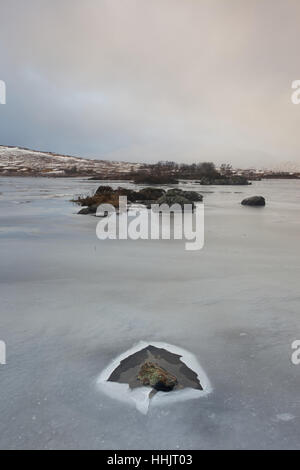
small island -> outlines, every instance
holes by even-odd
[[[120,187],[114,190],[111,186],[99,186],[95,193],[90,196],[79,196],[71,201],[83,208],[79,211],[79,214],[96,214],[98,207],[102,204],[111,204],[114,208],[119,208],[119,196],[126,196],[129,203],[140,203],[150,209],[152,204],[166,204],[170,206],[177,204],[183,208],[186,205],[191,205],[194,209],[194,202],[202,202],[203,198],[202,194],[196,191],[185,191],[177,188],[166,190],[159,188],[146,187],[138,191]]]

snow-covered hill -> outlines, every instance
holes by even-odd
[[[22,175],[26,176],[31,175],[49,176],[92,175],[100,175],[106,177],[111,175],[128,173],[132,171],[137,171],[142,164],[88,159],[77,157],[37,151],[18,147],[14,147],[0,146],[0,175]]]

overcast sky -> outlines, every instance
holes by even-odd
[[[291,104],[292,81],[300,78],[300,0],[0,0],[0,79],[7,83],[7,105],[0,105],[0,144],[25,146],[31,148],[98,158],[138,161],[172,160],[183,162],[211,160],[217,163],[230,162],[236,166],[269,166],[284,161],[300,162],[300,105]]]

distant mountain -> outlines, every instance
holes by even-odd
[[[91,159],[57,154],[49,152],[44,152],[18,147],[0,146],[0,175],[13,176],[97,176],[106,178],[133,172],[137,171],[144,165],[137,163],[120,162]]]

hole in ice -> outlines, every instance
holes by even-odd
[[[147,413],[150,404],[157,405],[205,396],[212,390],[208,378],[195,357],[187,351],[178,347],[164,343],[153,342],[149,343],[141,342],[139,344],[119,356],[103,371],[98,379],[98,385],[103,392],[116,399],[126,402],[135,404],[137,409],[143,413]]]

